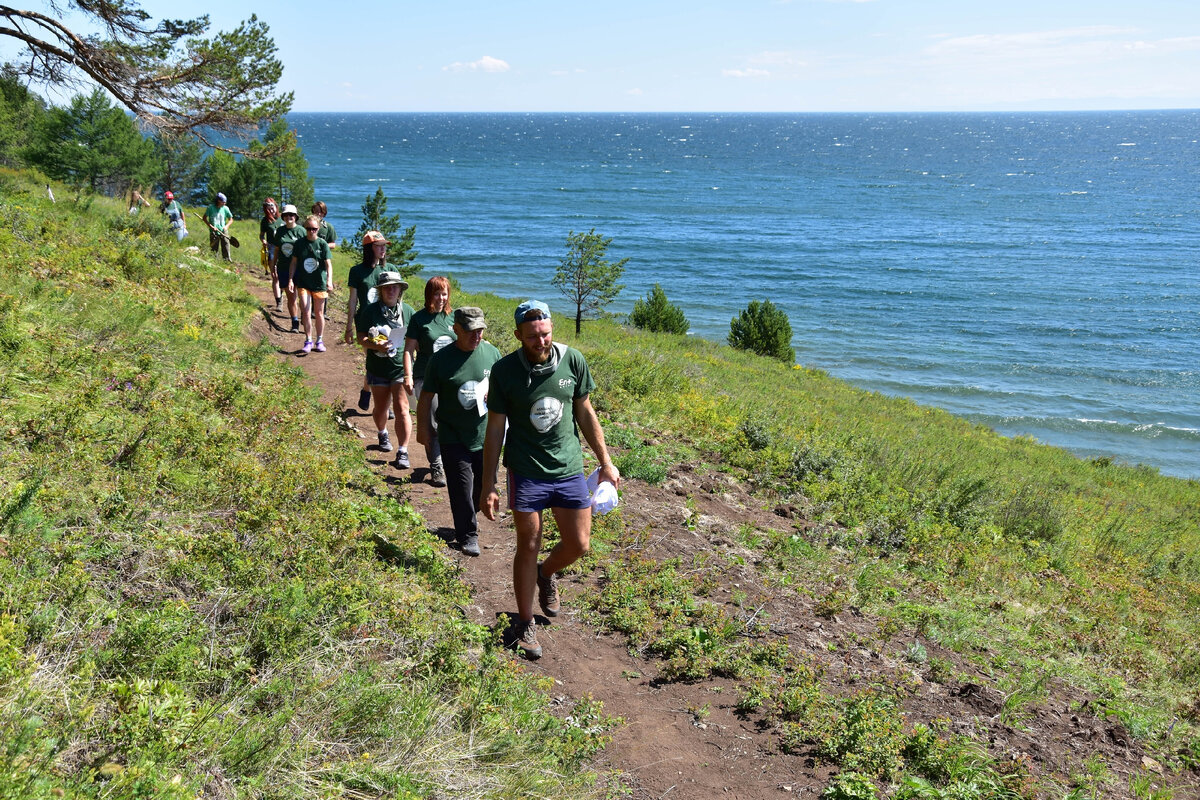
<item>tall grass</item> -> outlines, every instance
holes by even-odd
[[[267,345],[245,340],[244,331],[255,309],[237,275],[179,247],[154,215],[129,216],[99,200],[85,209],[67,201],[52,206],[18,174],[0,173],[0,419],[0,797],[293,797],[326,796],[457,797],[586,796],[599,790],[585,762],[605,740],[603,712],[586,698],[566,720],[550,714],[545,685],[499,654],[497,637],[453,610],[468,599],[456,571],[412,507],[387,494],[295,369],[280,364]]]

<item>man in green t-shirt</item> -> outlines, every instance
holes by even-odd
[[[576,425],[600,462],[598,479],[619,487],[620,476],[607,451],[603,431],[588,397],[595,386],[584,358],[578,350],[553,342],[550,309],[542,302],[531,300],[521,303],[513,314],[520,348],[497,362],[492,369],[488,396],[489,408],[484,445],[481,508],[492,521],[499,511],[498,474],[500,451],[503,443],[508,476],[509,504],[517,534],[517,549],[514,561],[514,583],[519,621],[512,633],[516,646],[529,658],[541,657],[533,614],[534,588],[542,611],[548,617],[558,616],[559,608],[556,574],[589,551],[591,523],[591,500],[583,470],[583,456]],[[561,539],[539,565],[543,523],[542,512],[549,507],[553,514]]]
[[[492,366],[501,356],[496,347],[483,340],[483,331],[487,328],[482,310],[476,307],[461,307],[453,312],[454,343],[435,352],[429,357],[417,410],[417,440],[424,445],[431,437],[436,417],[447,488],[457,541],[466,555],[480,555],[476,509],[482,486],[483,445],[485,436],[487,407],[485,402]]]
[[[230,256],[230,243],[228,227],[233,220],[233,216],[227,205],[227,197],[222,193],[217,193],[214,203],[207,207],[204,216],[210,227],[210,248],[213,253],[217,252],[219,247],[223,259],[228,262],[232,260]]]

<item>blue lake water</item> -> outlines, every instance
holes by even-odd
[[[1200,478],[1200,269],[1200,111],[1006,114],[292,114],[318,193],[340,235],[351,236],[361,221],[361,204],[381,185],[403,226],[416,225],[423,275],[452,273],[467,290],[546,299],[565,314],[569,306],[549,283],[570,231],[595,230],[612,239],[610,258],[629,257],[625,291],[612,310],[625,311],[657,281],[685,312],[696,335],[724,341],[731,318],[751,300],[770,299],[789,314],[798,360],[862,387],[938,406],[1007,434],[1028,434],[1086,457],[1103,456],[1152,465],[1171,475]]]

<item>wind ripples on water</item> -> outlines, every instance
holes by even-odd
[[[1200,282],[1197,278],[1197,111],[1053,114],[820,115],[606,114],[293,114],[316,186],[343,236],[356,230],[363,200],[381,185],[404,226],[417,224],[417,245],[427,273],[452,272],[468,290],[554,299],[549,281],[571,231],[596,230],[613,238],[612,256],[631,258],[616,311],[626,311],[658,281],[687,313],[695,334],[723,341],[731,318],[751,300],[769,298],[789,313],[799,360],[859,385],[941,407],[1009,434],[1026,434],[1088,456],[1110,456],[1200,478],[1196,358],[1200,348]]]

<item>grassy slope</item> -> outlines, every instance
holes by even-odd
[[[595,782],[584,762],[601,743],[595,706],[585,701],[568,723],[549,715],[546,689],[497,651],[492,632],[463,622],[454,606],[467,600],[452,568],[411,508],[382,495],[357,446],[338,432],[334,416],[268,348],[246,341],[243,330],[257,310],[237,276],[180,250],[155,215],[129,216],[99,200],[86,209],[49,201],[22,177],[0,173],[0,284],[0,658],[0,797],[191,797],[428,796],[436,787],[461,797],[585,796]],[[393,544],[380,559],[375,539],[382,534]]]
[[[158,225],[97,210],[91,223],[56,224],[33,196],[13,193],[5,186],[0,246],[17,254],[0,305],[0,402],[6,463],[0,469],[0,535],[8,555],[0,620],[0,738],[19,742],[6,756],[41,791],[59,784],[98,795],[96,777],[182,794],[226,780],[247,795],[336,793],[347,788],[465,785],[475,794],[511,792],[509,764],[535,752],[544,754],[520,773],[542,783],[535,793],[589,780],[577,767],[598,741],[543,714],[543,697],[493,653],[491,637],[444,614],[462,592],[410,510],[379,496],[356,446],[345,447],[329,410],[314,405],[295,375],[240,337],[253,308],[235,279],[144,234]],[[654,480],[671,461],[703,462],[756,484],[767,502],[800,506],[815,523],[784,537],[747,529],[732,533],[764,553],[773,580],[816,594],[823,608],[864,607],[883,615],[880,640],[905,626],[975,659],[1012,700],[1011,719],[1055,676],[1086,689],[1172,768],[1200,763],[1196,611],[1200,603],[1200,484],[1100,462],[1083,462],[1025,439],[1007,439],[939,411],[853,389],[818,372],[792,368],[696,339],[649,335],[594,321],[580,340],[601,386],[595,396],[627,473]],[[725,657],[686,648],[663,654],[671,674],[698,675]],[[502,343],[511,302],[491,296],[458,297],[484,306]],[[371,541],[381,531],[401,544],[398,560],[380,566]],[[661,582],[670,568],[608,566],[609,583],[644,568]],[[767,652],[750,670],[803,671]],[[319,457],[290,433],[299,428],[321,445]],[[775,702],[811,689],[797,677]],[[253,223],[239,223],[239,237],[253,244]]]

